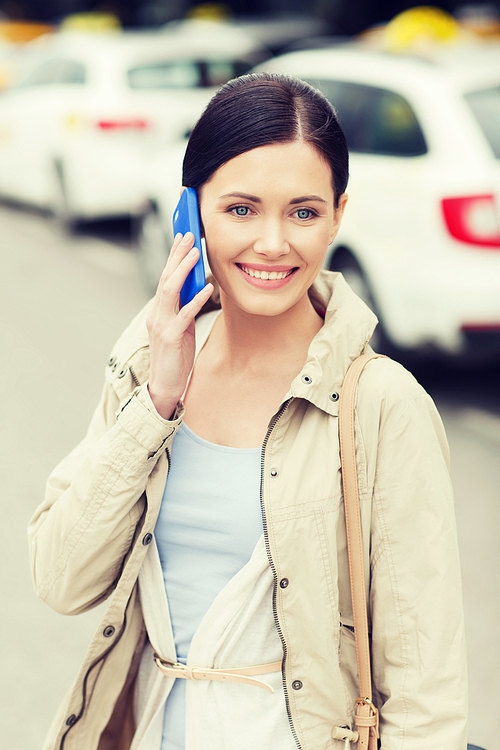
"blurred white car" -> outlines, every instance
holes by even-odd
[[[27,45],[17,53],[29,57],[31,69],[15,86],[0,93],[0,195],[51,210],[64,221],[124,215],[136,209],[139,202],[141,178],[147,156],[187,131],[199,115],[215,89],[223,82],[245,71],[266,57],[262,45],[244,33],[213,24],[209,29],[198,26],[186,31],[98,34],[62,32],[42,37]]]
[[[354,46],[296,52],[269,60],[258,68],[300,76],[320,88],[336,107],[351,150],[349,198],[341,231],[327,254],[325,266],[343,272],[355,290],[376,310],[380,321],[377,346],[415,351],[428,348],[452,355],[477,353],[482,356],[500,352],[500,52],[481,47],[444,52],[434,60],[397,56],[374,52]],[[182,147],[176,146],[170,154],[165,153],[156,175],[151,175],[151,187],[140,233],[141,252],[151,281],[164,261],[171,238],[170,219],[178,192]]]

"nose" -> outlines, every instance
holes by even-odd
[[[284,228],[280,220],[276,219],[270,219],[261,223],[258,236],[253,245],[254,252],[269,259],[275,259],[287,254],[290,252],[290,247],[284,232]]]

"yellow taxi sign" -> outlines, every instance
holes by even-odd
[[[121,23],[118,17],[111,13],[87,12],[83,12],[70,15],[63,19],[60,28],[65,31],[71,31],[95,33],[107,33],[121,31]]]
[[[458,41],[462,33],[459,23],[446,11],[432,6],[418,6],[405,11],[394,17],[385,27],[383,34],[384,46],[390,51],[399,52],[436,45],[452,43]]]
[[[190,8],[186,14],[186,17],[190,19],[213,21],[226,21],[232,18],[232,12],[229,6],[222,3],[212,2],[207,2],[205,3],[201,3]]]

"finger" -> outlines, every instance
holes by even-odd
[[[182,338],[188,328],[194,321],[196,316],[201,310],[203,306],[210,298],[214,290],[214,285],[211,283],[207,283],[204,288],[197,293],[193,299],[179,310],[178,304],[174,311],[166,312],[165,307],[158,305],[155,310],[152,309],[148,318],[147,324],[149,333],[155,329],[161,332],[168,325],[174,336]]]
[[[182,258],[175,269],[170,271],[160,281],[157,292],[157,298],[159,307],[170,312],[177,312],[181,288],[185,282],[189,273],[195,266],[199,258],[200,252],[198,248],[191,248],[185,257]]]
[[[187,255],[190,249],[194,246],[195,238],[193,232],[188,232],[184,235],[178,234],[179,240],[176,245],[172,249],[171,255],[173,260],[177,262]]]
[[[188,232],[184,235],[178,233],[175,237],[167,261],[160,278],[160,282],[164,280],[178,265],[187,254],[194,244],[194,235]]]
[[[178,323],[181,331],[185,331],[201,310],[206,302],[209,300],[214,290],[214,287],[212,283],[207,283],[205,287],[197,293],[191,301],[182,307],[177,316]]]

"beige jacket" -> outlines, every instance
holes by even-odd
[[[432,400],[401,365],[380,358],[369,363],[359,381],[356,412],[357,450],[372,641],[374,700],[380,709],[382,750],[466,750],[466,670],[460,575],[446,438]],[[137,590],[138,573],[152,537],[166,479],[170,445],[182,418],[182,405],[171,422],[160,418],[147,396],[148,340],[143,310],[121,337],[109,362],[103,395],[85,439],[55,470],[49,480],[45,502],[35,512],[29,530],[34,582],[38,595],[59,612],[71,614],[85,611],[108,597],[108,607],[79,674],[51,728],[46,750],[98,750],[129,748],[132,731],[130,706],[135,672],[146,637]],[[306,363],[271,423],[263,447],[261,493],[266,546],[275,581],[275,617],[284,652],[283,677],[291,730],[301,750],[341,750],[341,742],[330,739],[333,725],[353,725],[354,703],[358,693],[343,514],[338,437],[338,394],[349,363],[365,349],[376,321],[372,314],[338,275],[322,271],[314,287],[327,308],[324,325],[311,344]],[[212,315],[204,315],[197,322],[198,346],[207,339]]]

